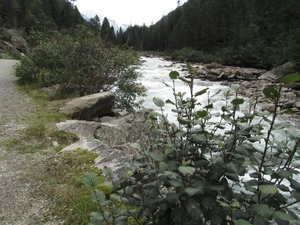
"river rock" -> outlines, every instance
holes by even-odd
[[[100,117],[106,115],[110,113],[114,104],[115,97],[114,93],[110,92],[103,92],[76,98],[66,103],[65,106],[60,109],[60,112],[68,115],[73,119],[85,120],[90,121],[97,117]]]
[[[218,80],[218,76],[214,74],[208,74],[206,78],[207,80],[212,81],[217,81]]]
[[[266,104],[261,104],[260,109],[262,111],[267,111],[271,113],[273,113],[275,110],[274,104],[268,103],[264,103]]]
[[[294,102],[292,101],[288,102],[285,102],[283,105],[285,109],[288,109],[293,107],[294,106]]]
[[[266,80],[272,82],[279,82],[279,77],[275,74],[274,70],[269,70],[271,71],[268,71],[262,74],[259,78],[259,79],[264,80]]]
[[[300,102],[296,102],[294,105],[294,107],[300,109]]]

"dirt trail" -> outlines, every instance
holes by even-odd
[[[19,92],[15,82],[16,78],[14,75],[14,66],[19,62],[15,60],[5,60],[1,59],[0,62],[0,197],[0,225],[30,225],[45,224],[49,225],[60,224],[57,222],[46,222],[45,218],[48,213],[50,202],[40,194],[36,195],[37,192],[42,192],[41,188],[42,186],[40,179],[31,179],[38,171],[40,176],[42,172],[38,165],[45,159],[45,155],[38,153],[25,153],[18,149],[13,149],[9,143],[16,141],[22,137],[20,131],[30,125],[24,118],[35,113],[35,108],[30,99],[25,95]]]

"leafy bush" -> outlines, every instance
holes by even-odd
[[[56,84],[60,84],[63,96],[81,96],[111,89],[124,81],[119,81],[119,78],[123,80],[128,78],[133,86],[138,76],[134,69],[127,70],[133,65],[138,62],[138,58],[133,51],[120,49],[109,43],[103,41],[100,36],[91,31],[85,27],[78,27],[73,36],[65,35],[58,35],[51,40],[46,42],[41,39],[38,46],[22,60],[20,65],[16,68],[16,74],[19,78],[19,83],[36,83],[40,82],[43,86],[50,86]],[[130,71],[131,76],[122,76],[126,71]],[[127,96],[134,96],[138,93],[126,93]],[[134,91],[134,89],[123,89],[123,91]]]
[[[300,200],[300,184],[297,180],[299,160],[300,129],[293,124],[285,122],[276,122],[276,118],[282,113],[278,109],[281,89],[284,85],[300,80],[300,75],[288,75],[284,77],[278,87],[267,87],[263,89],[264,96],[274,103],[275,111],[272,115],[256,111],[256,101],[250,101],[243,111],[238,110],[247,104],[244,98],[239,97],[239,86],[234,86],[225,93],[225,104],[218,113],[212,99],[219,93],[211,95],[208,88],[194,93],[194,68],[187,64],[191,75],[191,79],[182,78],[177,71],[170,72],[170,77],[173,81],[173,86],[167,85],[173,90],[174,100],[163,101],[159,98],[153,98],[155,105],[161,109],[161,113],[154,112],[147,117],[152,124],[151,130],[156,132],[156,136],[151,136],[151,144],[148,149],[143,149],[137,144],[133,144],[141,153],[132,164],[127,166],[128,176],[123,183],[115,178],[109,168],[104,168],[103,173],[110,178],[114,188],[114,193],[107,198],[101,191],[97,190],[97,176],[87,173],[84,178],[84,183],[93,190],[92,199],[98,205],[99,211],[91,214],[90,224],[128,224],[128,219],[134,218],[135,224],[187,224],[191,225],[208,224],[237,224],[241,225],[256,224],[288,224],[292,221],[298,219],[296,207]],[[165,104],[171,104],[176,115],[178,124],[169,121],[163,110]],[[176,92],[175,80],[180,80],[189,86],[189,93]],[[196,98],[208,94],[207,103],[201,104]],[[127,207],[122,209],[114,207],[113,201],[119,201]]]

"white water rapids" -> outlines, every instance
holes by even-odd
[[[169,99],[174,102],[174,98],[172,89],[164,84],[165,83],[173,87],[172,81],[169,77],[169,73],[172,71],[178,71],[181,76],[187,75],[187,70],[185,64],[181,63],[175,63],[156,57],[152,58],[142,57],[141,59],[143,62],[141,66],[138,71],[143,75],[140,81],[147,89],[146,96],[139,99],[144,101],[142,105],[143,107],[159,111],[161,110],[153,104],[153,98],[159,98],[165,101]],[[195,80],[194,93],[195,93],[209,87],[209,94],[212,95],[220,90],[226,90],[229,88],[222,85],[218,82],[211,82],[207,81]],[[217,98],[213,99],[214,108],[217,112],[225,103],[225,96],[220,93]],[[187,92],[186,96],[189,97],[189,90],[188,86],[181,81],[176,79],[176,92]],[[173,122],[175,122],[175,118],[172,112],[171,113],[172,105],[167,103],[164,108],[164,113],[168,114],[168,119]],[[207,101],[207,94],[198,97],[196,102],[201,102],[201,104],[206,105]]]
[[[172,81],[169,77],[169,73],[172,71],[178,71],[180,75],[187,75],[187,70],[185,64],[181,63],[176,63],[157,57],[147,58],[149,57],[141,57],[142,63],[138,70],[142,75],[139,81],[147,88],[146,95],[138,100],[143,100],[142,106],[160,112],[160,110],[153,102],[153,98],[159,98],[165,101],[169,99],[174,102],[174,98],[172,89],[163,83],[166,83],[172,86]],[[225,96],[223,93],[227,91],[230,87],[222,85],[220,82],[215,82],[195,80],[194,93],[208,87],[210,96],[220,90],[222,91],[213,98],[211,103],[213,103],[214,109],[213,109],[216,114],[221,111],[222,106],[224,106],[226,102]],[[176,117],[171,110],[174,106],[170,104],[165,104],[164,113],[168,115],[169,121],[174,122],[178,127],[178,122],[176,121]],[[189,87],[181,81],[176,81],[176,92],[187,92],[187,98],[189,95]],[[279,140],[284,140],[286,135],[284,128],[275,133],[274,139]],[[208,98],[207,94],[205,94],[197,97],[197,102],[201,102],[205,107]],[[262,149],[264,145],[263,139],[262,141],[255,143],[255,147]],[[253,179],[248,174],[241,179],[246,180]],[[235,187],[235,191],[241,191],[240,187]],[[295,128],[295,132],[299,132],[300,137],[300,129]],[[243,109],[248,108],[247,104],[244,104]],[[299,176],[293,178],[299,181]],[[289,186],[289,182],[283,182],[288,186]],[[248,173],[254,172],[253,170],[249,170]],[[282,120],[277,122],[283,122]]]

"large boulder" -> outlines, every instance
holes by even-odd
[[[9,29],[1,28],[1,33],[5,33],[6,39],[6,41],[4,37],[4,40],[7,46],[11,48],[11,47],[12,46],[18,50],[19,51],[23,53],[27,53],[28,51],[28,45],[27,41],[23,38],[19,31],[18,31],[14,29]],[[11,44],[11,46],[9,45]]]
[[[92,121],[95,118],[104,116],[110,114],[113,106],[114,105],[115,97],[114,93],[110,92],[103,92],[76,98],[66,103],[65,106],[60,109],[60,112],[66,114],[72,118],[73,119]]]

